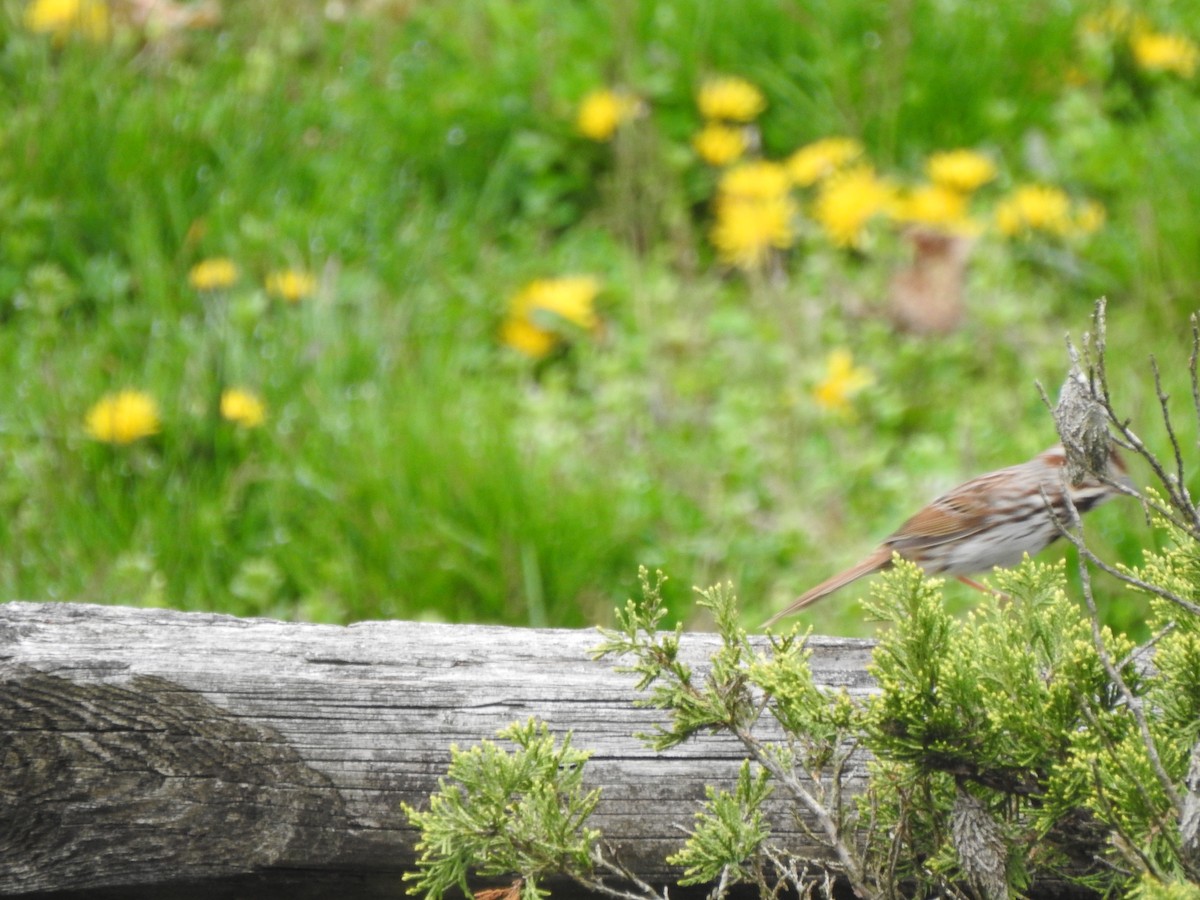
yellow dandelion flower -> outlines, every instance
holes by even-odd
[[[576,128],[585,137],[596,142],[606,142],[610,140],[621,125],[635,117],[639,108],[639,100],[627,93],[606,88],[592,91],[585,96],[580,104],[576,119]]]
[[[728,170],[721,177],[718,184],[719,197],[747,200],[767,200],[786,195],[790,186],[786,170],[780,164],[768,161],[756,161],[739,165]]]
[[[291,303],[296,303],[312,295],[316,289],[316,279],[310,274],[301,270],[289,269],[271,273],[267,276],[265,284],[267,293]]]
[[[594,302],[600,288],[599,280],[591,276],[567,276],[553,279],[539,279],[529,284],[517,297],[516,305],[535,315],[541,312],[548,312],[577,327],[587,330],[595,329],[599,323],[594,307]]]
[[[704,118],[711,120],[750,123],[766,109],[766,99],[758,87],[743,78],[732,76],[711,78],[703,83],[697,97],[697,105]]]
[[[538,279],[525,286],[510,301],[509,315],[502,326],[500,338],[504,343],[533,358],[543,358],[564,340],[564,331],[572,327],[593,331],[599,327],[599,319],[594,308],[594,302],[600,288],[599,280],[590,276],[567,276],[553,279]]]
[[[35,0],[26,9],[24,20],[27,28],[32,31],[51,35],[55,43],[62,43],[72,36],[77,36],[100,43],[108,38],[110,31],[109,9],[104,0]]]
[[[926,172],[933,183],[948,189],[964,193],[970,193],[994,179],[997,174],[996,166],[990,158],[976,151],[968,149],[958,149],[931,154],[926,164]]]
[[[737,160],[745,153],[748,143],[746,133],[741,127],[730,126],[715,122],[710,122],[693,137],[692,144],[697,153],[706,164],[717,167],[725,166]]]
[[[237,278],[239,273],[237,265],[227,258],[219,257],[203,260],[192,267],[188,275],[188,279],[191,286],[198,291],[212,291],[226,289],[233,285]]]
[[[104,397],[89,409],[85,421],[85,427],[90,436],[101,442],[123,445],[129,444],[139,439],[157,434],[160,428],[158,408],[153,398],[145,392],[134,390],[124,390]]]
[[[749,199],[734,197],[719,198],[716,207],[716,218],[710,234],[710,239],[722,261],[746,270],[759,269],[766,263],[773,249],[783,250],[791,246],[795,239],[793,223],[799,210],[790,196],[783,194],[767,198]]]
[[[829,137],[806,145],[793,153],[785,163],[788,172],[794,184],[800,187],[809,187],[862,155],[864,151],[860,142],[852,138],[840,137]]]
[[[799,211],[789,192],[790,184],[786,171],[780,163],[757,161],[738,165],[726,171],[719,180],[715,208],[715,219],[710,238],[722,262],[748,270],[761,267],[769,258],[772,250],[789,248],[794,241],[794,221]]]
[[[540,359],[548,355],[560,342],[560,337],[555,333],[539,327],[526,319],[510,316],[501,325],[500,340],[508,346],[534,359]]]
[[[863,390],[873,384],[875,380],[873,373],[868,368],[856,366],[849,351],[840,349],[830,353],[826,361],[826,370],[823,379],[813,388],[813,397],[817,405],[824,410],[841,415],[849,415],[852,411],[850,400]]]
[[[1169,72],[1184,78],[1190,78],[1195,74],[1200,57],[1200,49],[1195,42],[1182,35],[1146,31],[1133,34],[1130,39],[1130,45],[1135,61],[1143,70],[1155,72]]]
[[[261,400],[251,392],[236,388],[229,388],[222,392],[219,405],[221,417],[246,429],[257,427],[265,421],[265,407]]]
[[[1060,188],[1038,185],[1021,185],[998,205],[995,213],[997,226],[1001,233],[1007,236],[1013,236],[1031,231],[1041,231],[1056,235],[1067,235],[1072,229],[1071,206],[1068,196]]]
[[[973,230],[973,224],[967,214],[967,195],[939,184],[927,184],[913,188],[898,200],[894,212],[895,217],[901,221],[928,225],[955,232],[965,232]]]
[[[861,247],[867,225],[874,216],[891,212],[895,204],[895,188],[887,181],[878,177],[871,166],[862,164],[837,173],[822,183],[813,211],[813,216],[836,246],[854,248]]]

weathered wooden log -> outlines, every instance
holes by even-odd
[[[87,891],[89,896],[244,896],[251,885],[255,896],[403,896],[402,872],[413,867],[415,835],[399,809],[402,801],[421,806],[446,770],[450,744],[470,745],[514,721],[538,716],[558,734],[574,731],[573,745],[593,752],[586,779],[604,792],[592,823],[603,831],[626,866],[649,882],[669,882],[679,875],[662,862],[680,843],[707,785],[731,786],[744,752],[734,738],[712,734],[658,755],[633,736],[663,721],[661,712],[635,707],[634,678],[590,657],[597,632],[374,621],[339,627],[162,610],[67,604],[9,603],[0,607],[0,895]],[[869,641],[814,637],[812,664],[818,683],[866,692]],[[824,856],[781,800],[773,809],[776,834],[802,855]],[[682,644],[686,659],[701,669],[718,644],[715,634],[687,634]],[[862,779],[861,766],[847,779],[850,792]]]

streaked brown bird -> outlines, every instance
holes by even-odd
[[[1061,536],[1053,517],[1066,522],[1068,515],[1063,473],[1066,460],[1064,448],[1058,444],[1024,463],[981,475],[938,497],[904,523],[873,552],[853,566],[808,590],[761,626],[767,628],[780,619],[793,614],[858,579],[890,567],[894,553],[921,566],[928,575],[948,574],[979,590],[987,590],[964,576],[1017,565],[1026,553],[1034,556]],[[1065,486],[1074,505],[1081,514],[1122,493],[1118,488],[1090,475],[1078,483]],[[1114,446],[1110,448],[1107,478],[1116,484],[1131,486],[1123,460]]]

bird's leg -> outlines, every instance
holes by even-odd
[[[996,592],[990,588],[983,585],[964,576],[960,575],[955,577],[962,583],[979,591],[990,594],[995,594]]]
[[[1012,600],[1008,595],[974,581],[964,576],[955,576],[959,581],[968,586],[985,593],[989,594],[997,598],[1003,606]]]

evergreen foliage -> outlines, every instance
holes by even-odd
[[[572,748],[569,734],[558,744],[545,724],[532,720],[503,729],[498,736],[517,745],[511,753],[490,740],[464,751],[452,746],[450,768],[425,812],[405,805],[404,812],[421,832],[419,869],[407,876],[414,882],[411,892],[435,899],[456,886],[469,896],[468,873],[486,876],[520,872],[522,900],[534,900],[547,894],[538,884],[543,876],[589,868],[589,855],[599,833],[583,825],[599,800],[599,792],[582,788],[583,765],[590,753]]]
[[[866,700],[820,687],[813,680],[804,633],[773,638],[768,653],[756,650],[736,621],[736,598],[727,585],[700,592],[721,630],[722,644],[702,673],[679,661],[679,631],[661,632],[660,582],[642,572],[643,601],[628,603],[595,652],[623,657],[645,695],[640,702],[668,712],[669,722],[643,739],[656,750],[672,747],[705,730],[722,729],[740,738],[748,754],[733,788],[711,787],[682,848],[667,861],[682,868],[684,884],[715,883],[718,895],[737,883],[757,884],[765,897],[793,878],[801,891],[825,884],[829,871],[846,877],[862,897],[932,896],[1001,897],[1019,894],[1036,880],[1068,879],[1102,893],[1154,898],[1181,895],[1197,870],[1182,851],[1179,811],[1191,751],[1200,734],[1200,621],[1164,599],[1156,603],[1154,666],[1128,639],[1099,628],[1066,594],[1066,566],[1033,563],[994,576],[1008,602],[988,603],[963,620],[946,614],[938,582],[900,560],[877,582],[867,609],[887,625],[870,669],[881,690]],[[544,725],[529,724],[505,733],[521,750],[508,756],[489,742],[454,754],[449,779],[426,812],[407,811],[423,832],[420,891],[432,899],[453,884],[465,886],[469,867],[481,874],[520,873],[530,897],[550,871],[592,880],[599,837],[584,821],[599,798],[579,787],[585,753],[554,745]],[[819,872],[774,841],[762,804],[782,792],[813,818],[835,861]],[[1137,577],[1176,588],[1200,561],[1195,544],[1181,544],[1148,557]],[[870,788],[851,802],[839,789],[845,763],[861,747],[872,755]],[[783,739],[765,739],[765,713],[783,729]],[[1135,709],[1148,710],[1149,742],[1144,738]],[[518,848],[546,847],[537,857]]]
[[[740,625],[736,598],[729,584],[700,591],[698,603],[711,613],[722,641],[706,667],[691,667],[680,660],[681,629],[663,632],[662,576],[641,571],[642,600],[628,602],[594,653],[618,658],[636,680],[642,704],[665,712],[665,724],[642,739],[661,751],[712,729],[737,737],[747,753],[735,785],[710,787],[682,848],[667,860],[683,870],[682,884],[711,883],[717,899],[738,883],[754,885],[764,899],[786,888],[830,896],[835,875],[864,900],[933,896],[1001,900],[1047,882],[1072,883],[1101,895],[1146,900],[1194,900],[1200,883],[1200,510],[1192,503],[1163,393],[1159,393],[1177,467],[1170,473],[1111,408],[1103,365],[1103,305],[1097,314],[1097,340],[1085,345],[1086,389],[1118,441],[1150,464],[1162,492],[1135,493],[1167,541],[1137,568],[1111,567],[1090,553],[1075,520],[1059,524],[1080,553],[1082,604],[1068,595],[1067,565],[1031,562],[993,574],[996,597],[960,619],[947,612],[939,581],[900,559],[876,581],[865,610],[884,625],[869,668],[879,690],[864,698],[817,685],[809,663],[808,635],[797,628],[756,645]],[[425,813],[408,812],[423,833],[420,888],[432,899],[453,883],[465,887],[467,870],[520,872],[532,897],[539,878],[553,869],[595,889],[595,865],[620,873],[584,820],[598,798],[579,787],[584,753],[553,749],[545,727],[532,724],[509,732],[527,752],[554,765],[518,765],[488,744],[467,753],[455,751],[451,779]],[[1110,571],[1132,590],[1151,597],[1150,641],[1140,646],[1102,625],[1089,580],[1092,566]],[[764,803],[788,800],[825,852],[820,862],[798,857],[773,836]],[[850,799],[842,790],[847,761],[864,751],[870,760],[868,787]],[[599,888],[625,898],[663,896],[636,881],[634,889]],[[513,793],[536,798],[532,815],[512,815]],[[1199,351],[1190,362],[1196,413],[1200,420]],[[542,842],[550,855],[529,859],[514,848]],[[498,829],[519,837],[497,853]],[[513,765],[528,779],[514,786]]]

